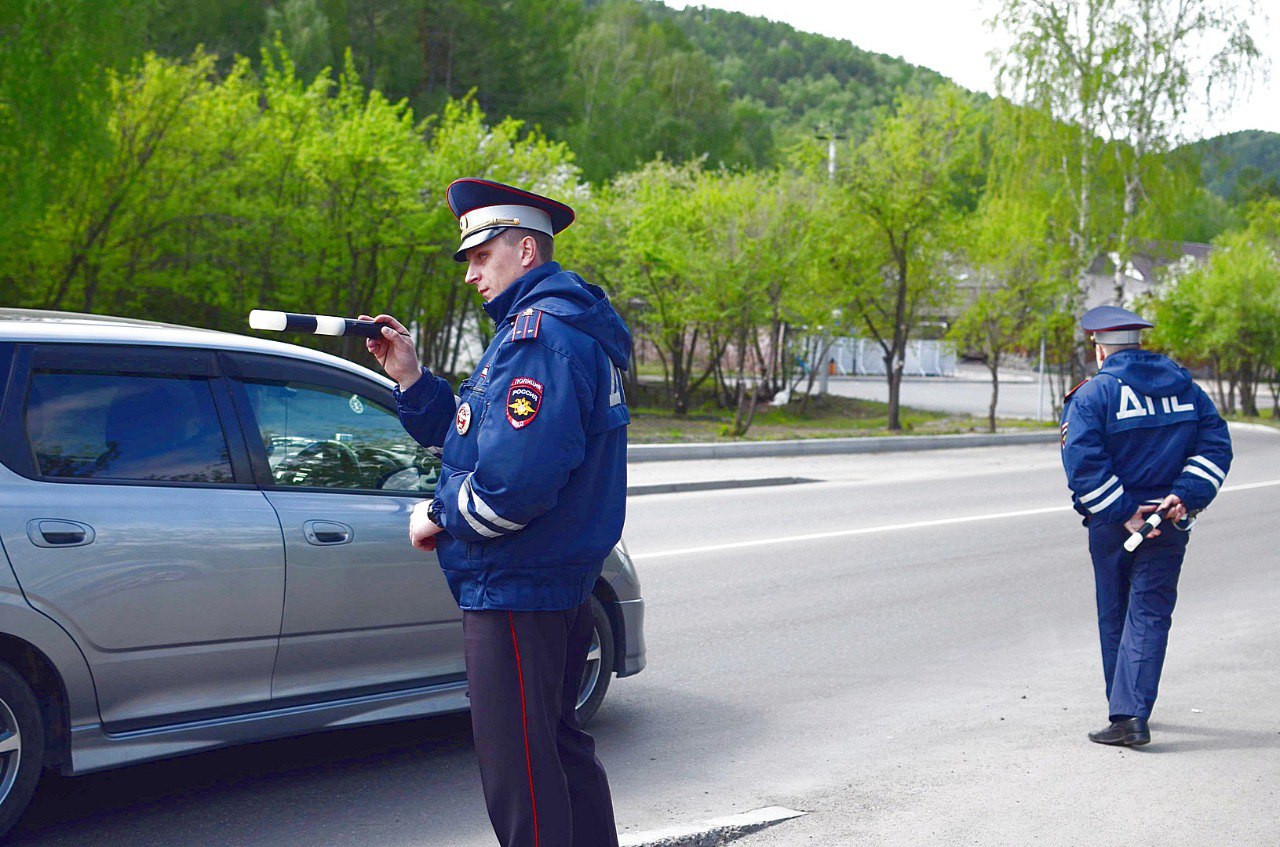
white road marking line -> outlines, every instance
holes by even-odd
[[[893,531],[913,529],[1015,517],[1022,517],[1070,510],[1071,506],[1055,506],[1043,508],[992,514],[940,519],[791,536],[778,537],[649,553],[632,553],[632,559],[637,560],[738,549],[769,545],[794,543]]]
[[[698,847],[702,845],[722,844],[730,839],[742,836],[780,822],[802,816],[805,812],[774,806],[715,819],[692,825],[678,825],[624,836],[619,839],[620,847]]]
[[[927,528],[941,526],[1040,515],[1073,510],[1070,505],[1051,507],[930,520],[790,536],[777,537],[646,553],[632,553],[631,558],[635,561],[731,550],[781,544],[788,544],[877,533]],[[1258,489],[1280,485],[1280,479],[1253,483],[1225,486],[1221,489],[1221,493]]]

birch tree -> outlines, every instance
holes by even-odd
[[[1052,154],[1075,207],[1070,237],[1076,274],[1083,292],[1086,271],[1101,249],[1108,247],[1116,254],[1114,301],[1123,303],[1125,272],[1153,180],[1162,179],[1160,154],[1181,136],[1183,121],[1196,110],[1209,117],[1228,107],[1236,90],[1260,63],[1260,54],[1247,26],[1257,3],[1246,0],[1001,0],[990,24],[1008,35],[1009,45],[995,55],[1000,89],[1017,101],[1044,109],[1069,131],[1049,138],[1057,147]],[[1111,226],[1099,218],[1099,205],[1115,204],[1119,218]],[[1106,180],[1099,160],[1104,156],[1114,157],[1114,179]]]

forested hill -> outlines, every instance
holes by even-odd
[[[865,51],[848,41],[796,30],[791,25],[761,17],[706,7],[688,7],[677,11],[655,0],[649,0],[650,15],[671,18],[696,47],[713,61],[718,75],[730,84],[734,97],[754,99],[775,112],[775,126],[810,134],[817,128],[856,133],[867,124],[877,108],[890,105],[896,92],[930,87],[946,80],[941,74],[887,55]]]
[[[325,67],[341,68],[348,49],[362,81],[394,100],[406,98],[420,117],[438,112],[446,99],[473,94],[490,118],[517,117],[570,144],[589,178],[601,179],[661,154],[675,160],[706,153],[714,164],[761,166],[774,162],[781,147],[822,127],[856,135],[868,125],[876,108],[890,104],[900,88],[932,87],[942,76],[889,57],[860,50],[849,42],[797,31],[789,25],[709,8],[674,10],[655,0],[516,0],[496,4],[485,0],[187,0],[179,4],[150,0],[129,0],[147,23],[145,47],[166,56],[185,57],[200,45],[228,61],[235,53],[255,58],[278,37],[307,79]]]
[[[1224,199],[1237,202],[1261,195],[1280,196],[1280,133],[1259,131],[1240,131],[1196,142],[1186,147],[1200,156],[1202,164],[1202,174],[1206,187]]]

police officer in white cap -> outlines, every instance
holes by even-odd
[[[463,614],[465,653],[474,737],[489,817],[503,847],[617,847],[609,784],[590,737],[577,723],[576,706],[594,622],[589,603],[604,561],[620,537],[625,512],[627,407],[622,387],[631,347],[630,333],[602,291],[552,260],[553,236],[573,222],[573,209],[553,199],[487,180],[467,178],[450,184],[446,197],[459,222],[462,240],[454,258],[467,264],[465,282],[476,287],[495,326],[495,337],[456,396],[448,382],[421,366],[402,326],[387,315],[377,317],[391,326],[368,347],[399,386],[396,392],[401,422],[421,445],[442,450],[442,474],[433,500],[416,508],[410,527],[411,543],[422,549],[433,548]]]
[[[1189,529],[1188,515],[1208,506],[1225,480],[1233,456],[1227,428],[1210,399],[1185,370],[1164,356],[1140,349],[1140,332],[1153,325],[1131,311],[1105,305],[1085,313],[1080,326],[1094,337],[1099,373],[1067,394],[1061,427],[1062,458],[1074,506],[1084,517],[1095,574],[1098,619],[1109,720],[1107,727],[1088,735],[1094,743],[1140,747],[1151,740],[1149,720],[1156,699]],[[1124,548],[1125,541],[1158,509],[1166,516],[1165,531],[1156,528],[1132,553]]]

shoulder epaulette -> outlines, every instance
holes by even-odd
[[[1086,378],[1078,383],[1065,394],[1064,399],[1070,399],[1075,392],[1082,386],[1089,382],[1091,378]]]
[[[530,307],[521,312],[515,321],[512,332],[511,341],[522,341],[534,339],[538,337],[543,311]]]

